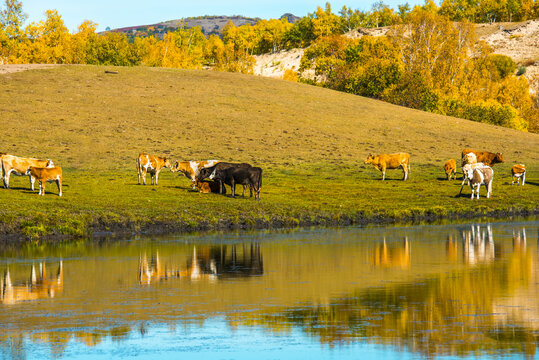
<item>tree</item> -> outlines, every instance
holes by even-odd
[[[339,17],[332,13],[330,4],[329,2],[325,4],[325,9],[323,9],[319,6],[314,14],[313,23],[313,33],[315,37],[326,36],[342,33],[342,30],[340,26],[341,21]]]
[[[24,34],[22,27],[27,17],[23,10],[21,1],[13,0],[5,0],[5,9],[0,11],[0,63],[12,61],[16,55],[19,42],[21,41]]]

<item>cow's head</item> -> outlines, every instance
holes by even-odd
[[[211,174],[210,168],[201,168],[197,177],[197,179],[202,180],[209,177]]]
[[[25,175],[29,176],[30,174],[30,173],[32,166],[31,166],[29,167],[28,167],[27,171],[26,169]]]
[[[374,155],[371,154],[370,153],[364,162],[365,164],[369,164],[373,163],[374,159],[375,159]]]
[[[46,166],[47,168],[51,168],[55,166],[54,165],[52,161],[53,160],[47,159],[47,163]]]
[[[504,157],[503,159],[502,153],[496,153],[493,161],[493,165],[495,163],[503,163],[504,161]]]
[[[163,168],[167,168],[171,167],[171,163],[169,158],[167,157],[169,156],[165,156],[163,159]]]
[[[179,161],[176,161],[170,168],[171,172],[175,172],[179,171]]]

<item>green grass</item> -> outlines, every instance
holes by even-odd
[[[42,199],[29,191],[27,178],[12,177],[10,183],[14,189],[1,189],[0,229],[2,233],[37,238],[49,235],[83,236],[105,231],[118,232],[160,232],[233,227],[292,226],[300,224],[342,224],[393,219],[402,220],[536,211],[539,195],[539,139],[537,135],[408,109],[372,100],[307,85],[238,74],[149,68],[117,68],[119,75],[104,74],[105,67],[83,66],[63,66],[50,69],[29,71],[0,76],[0,103],[7,104],[0,113],[3,120],[0,150],[14,155],[50,158],[64,169],[64,196],[58,199],[55,185],[47,185],[48,194]],[[261,202],[189,191],[190,180],[164,169],[157,187],[136,185],[135,159],[140,151],[169,155],[175,160],[216,159],[251,163],[264,169]],[[503,152],[507,163],[495,166],[494,197],[471,202],[467,188],[464,197],[455,197],[460,188],[460,181],[446,182],[442,167],[448,158],[459,159],[461,149],[466,147]],[[388,170],[386,182],[379,181],[382,173],[362,163],[368,153],[397,152],[411,153],[411,181],[401,182],[402,171]],[[509,168],[514,162],[528,165],[527,185],[523,187],[510,186]]]

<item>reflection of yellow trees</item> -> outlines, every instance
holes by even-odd
[[[413,352],[418,352],[428,356],[441,355],[464,355],[497,354],[499,350],[534,355],[539,342],[538,323],[531,320],[537,317],[537,304],[528,303],[536,300],[532,293],[537,291],[536,279],[529,281],[533,273],[532,258],[522,247],[522,235],[514,237],[514,252],[506,262],[483,261],[471,269],[443,273],[420,284],[407,283],[358,291],[345,298],[337,298],[322,306],[308,304],[280,312],[229,316],[232,325],[264,326],[275,332],[286,332],[297,326],[308,334],[319,338],[322,343],[339,344],[363,339],[399,347],[405,346]],[[511,299],[518,304],[518,308],[529,311],[510,312],[501,317],[500,311],[511,311],[500,307],[500,299]],[[489,229],[475,228],[473,232],[476,243],[489,243]],[[456,243],[450,237],[448,245],[452,253],[456,253]],[[528,294],[520,296],[516,289],[531,289]],[[376,251],[377,256],[384,253],[384,245],[380,245]],[[508,288],[512,296],[507,296]],[[529,310],[535,307],[535,312]]]
[[[40,263],[40,267],[39,276],[36,272],[35,266],[32,265],[30,277],[29,281],[20,284],[12,282],[11,275],[9,269],[6,270],[2,279],[0,279],[0,304],[15,304],[24,301],[29,301],[50,298],[63,291],[63,265],[60,261],[56,276],[52,278],[48,277],[45,263]]]

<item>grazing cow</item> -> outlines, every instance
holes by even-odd
[[[50,168],[51,167],[35,167],[31,166],[25,174],[30,176],[39,181],[39,195],[44,196],[45,194],[45,182],[56,182],[58,189],[60,198],[62,195],[62,168],[58,166]]]
[[[478,162],[477,160],[477,156],[472,152],[471,152],[469,153],[468,153],[463,156],[462,155],[461,163],[461,167],[462,167],[468,164],[474,164]]]
[[[198,176],[201,169],[211,167],[215,165],[221,161],[217,160],[206,160],[204,161],[188,161],[182,162],[176,161],[174,165],[170,168],[172,172],[182,172],[187,178],[191,179],[192,183],[191,186],[194,191],[196,187],[196,179]]]
[[[206,168],[200,169],[199,176],[198,174],[198,179],[202,180],[209,177],[216,170],[220,172],[229,168],[236,167],[245,167],[247,168],[252,166],[246,163],[236,163],[220,162],[215,165]],[[217,181],[219,181],[221,191],[219,192],[223,195],[225,187],[224,184],[223,179],[219,178],[218,177]],[[243,191],[243,197],[245,193],[245,185]],[[231,185],[229,182],[225,184]],[[251,197],[252,195],[252,188],[251,190]]]
[[[49,159],[45,160],[36,159],[32,158],[24,158],[6,154],[1,156],[1,164],[3,176],[4,186],[5,188],[9,188],[9,179],[11,174],[19,176],[23,176],[28,175],[27,171],[31,166],[36,167],[45,167],[49,168],[54,166],[53,162]],[[34,185],[35,179],[30,176],[29,178],[32,191],[34,191]]]
[[[220,185],[218,182],[214,181],[210,181],[200,180],[198,178],[195,180],[195,184],[196,190],[197,188],[200,193],[219,193],[220,191]],[[226,189],[225,187],[224,192],[226,195]]]
[[[520,178],[522,178],[522,185],[524,185],[525,181],[526,168],[524,164],[517,164],[512,166],[511,170],[512,178],[512,185],[513,185],[515,181],[515,177],[517,180],[517,184],[520,184]]]
[[[394,154],[382,154],[374,156],[370,153],[364,163],[367,164],[372,164],[376,168],[382,172],[382,181],[385,180],[385,175],[386,169],[394,169],[403,168],[404,176],[403,180],[406,180],[410,171],[409,157],[410,157],[408,153],[398,153]]]
[[[487,186],[487,198],[490,198],[490,194],[492,193],[492,184],[494,173],[491,167],[486,165],[482,167],[471,168],[467,168],[465,175],[469,179],[470,186],[472,193],[471,198],[473,201],[474,195],[475,190],[477,194],[477,199],[479,199],[479,193],[481,184]]]
[[[164,168],[167,168],[171,166],[170,162],[168,157],[160,157],[144,153],[140,153],[137,159],[138,182],[139,186],[142,178],[144,186],[146,183],[146,174],[150,172],[151,178],[151,185],[158,185],[158,179],[160,171]]]
[[[461,185],[460,192],[459,190],[459,195],[461,194],[465,183],[468,182],[468,185],[470,185],[470,183],[469,179],[466,174],[468,172],[477,168],[482,168],[487,165],[485,165],[482,163],[470,163],[472,164],[467,164],[462,167],[463,175],[463,179]]]
[[[473,153],[475,154],[477,158],[476,162],[481,162],[488,166],[492,166],[498,163],[503,163],[504,159],[501,153],[494,153],[483,151],[478,151],[470,149],[464,149],[461,156],[463,159],[466,154]]]
[[[212,180],[219,180],[231,186],[232,197],[235,197],[235,185],[240,184],[246,186],[248,185],[251,189],[254,189],[256,199],[260,200],[260,190],[262,183],[262,169],[258,167],[230,167],[223,170],[215,169],[213,171],[209,177]],[[244,191],[242,197],[244,197],[245,191],[245,186]]]
[[[451,180],[453,174],[456,180],[456,161],[453,159],[451,159],[447,161],[444,166],[444,170],[446,174],[447,178],[447,180]]]

